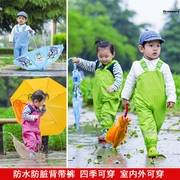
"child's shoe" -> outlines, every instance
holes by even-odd
[[[98,139],[100,141],[107,141],[105,140],[106,134],[108,130],[107,131],[106,129],[102,131],[104,132],[103,135],[99,136]]]
[[[159,155],[159,153],[156,149],[156,147],[152,147],[148,149],[148,157],[151,157],[149,158],[155,157]]]
[[[36,157],[35,153],[31,152],[29,154],[29,158],[33,158],[32,159],[36,158]]]

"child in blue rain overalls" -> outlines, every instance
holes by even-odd
[[[9,43],[11,47],[14,46],[14,54],[15,58],[16,58],[28,52],[29,40],[28,36],[31,35],[33,36],[34,35],[34,31],[30,26],[26,25],[27,20],[28,16],[24,11],[22,11],[18,13],[17,16],[16,21],[17,19],[18,24],[14,26],[11,32],[10,38],[9,39]]]

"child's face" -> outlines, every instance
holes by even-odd
[[[19,25],[22,25],[26,23],[27,21],[27,19],[23,16],[18,16],[16,19]]]
[[[161,50],[161,44],[159,40],[152,40],[154,41],[150,41],[146,43],[145,43],[144,47],[140,45],[139,47],[139,51],[143,53],[145,58],[149,60],[153,60],[158,58],[160,54]]]
[[[38,107],[39,108],[44,105],[45,105],[45,99],[43,99],[40,103],[38,100],[34,100],[33,102],[34,106]]]
[[[109,48],[109,47],[104,48],[100,48],[99,46],[97,56],[100,62],[105,65],[112,61],[113,57],[114,59],[115,53],[115,52],[112,54]]]

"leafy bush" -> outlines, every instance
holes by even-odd
[[[81,84],[80,82],[80,87],[83,97],[83,105],[86,106],[92,106],[93,104],[92,92],[94,80],[94,77],[86,76],[87,77],[83,78]],[[170,110],[176,110],[180,108],[180,75],[174,74],[173,77],[175,82],[177,97],[177,103],[175,104],[175,108],[171,109],[167,109]],[[68,105],[71,106],[72,106],[72,98],[73,82],[71,77],[69,75],[68,80]],[[129,111],[131,112],[135,112],[135,107],[133,101],[133,99],[131,99],[130,102],[130,107]],[[125,81],[127,77],[128,72],[124,72],[123,83],[122,81],[121,92],[124,85]],[[123,108],[122,104],[120,100],[119,111],[122,111],[124,107]]]

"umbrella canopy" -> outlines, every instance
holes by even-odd
[[[16,118],[16,119],[21,125],[22,121],[22,111],[27,102],[31,102],[28,98],[29,94],[31,94],[35,91],[37,90],[41,90],[49,95],[49,98],[46,99],[46,106],[47,110],[43,116],[41,117],[40,126],[41,135],[43,136],[50,135],[54,135],[59,134],[63,131],[66,126],[66,88],[50,78],[36,78],[34,79],[30,79],[24,80],[11,97],[10,99]]]
[[[73,108],[73,112],[75,120],[76,125],[76,129],[79,130],[80,117],[82,105],[82,101],[83,99],[80,89],[79,85],[82,79],[81,77],[81,73],[78,71],[76,63],[73,63],[74,68],[72,72],[72,79],[74,83],[73,91],[72,102]],[[73,59],[71,58],[69,58],[68,62]]]
[[[51,64],[57,60],[61,54],[64,48],[64,46],[62,45],[55,45],[51,46],[46,46],[29,52],[15,59],[14,62],[16,65],[26,70],[30,70],[43,69],[47,66]]]
[[[128,112],[128,106],[127,104],[125,114],[119,117],[118,119],[111,127],[108,131],[105,138],[106,142],[111,143],[112,143],[113,148],[117,148],[121,143],[122,142],[125,140],[126,136],[127,128],[130,121],[130,120],[131,119],[126,117]]]

